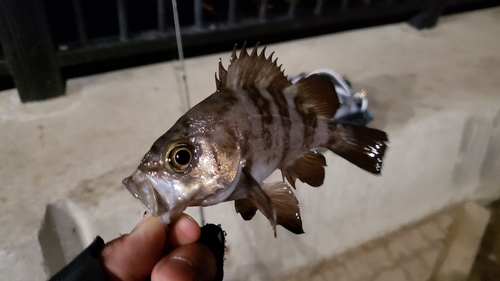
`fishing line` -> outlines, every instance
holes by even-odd
[[[186,99],[187,109],[191,108],[190,98],[189,93],[187,81],[187,75],[184,60],[183,48],[180,30],[180,27],[177,6],[177,2],[176,0],[172,0],[173,15],[175,32],[176,40],[177,47],[179,60],[182,79],[183,81],[185,96]]]
[[[187,74],[184,61],[183,47],[182,42],[180,28],[178,12],[177,5],[177,0],[172,0],[172,5],[174,24],[175,33],[178,53],[181,75],[183,81],[185,97],[187,108],[187,112],[191,107],[190,97],[188,87],[187,78]],[[204,210],[200,205],[199,209],[201,224],[202,226],[205,225],[205,221]]]

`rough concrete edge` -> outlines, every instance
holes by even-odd
[[[468,278],[467,281],[475,281],[494,280],[500,276],[500,210],[500,197],[486,207],[491,211],[491,216],[482,239],[481,244]]]
[[[457,211],[465,201],[460,201],[462,202],[455,203],[436,211],[418,220],[409,223],[399,228],[377,236],[355,247],[351,248],[346,251],[336,254],[317,263],[316,264],[303,267],[290,274],[282,275],[274,279],[275,281],[290,280],[296,280],[292,277],[299,275],[303,275],[303,272],[316,272],[322,268],[327,261],[336,260],[341,260],[352,255],[360,249],[371,249],[376,241],[389,240],[397,236],[401,233],[433,221],[437,220],[438,218],[447,214],[451,216],[454,219],[447,225],[447,232],[456,218]]]
[[[65,200],[59,200],[46,206],[44,218],[37,236],[41,251],[44,260],[43,264],[44,270],[47,276],[52,276],[79,254],[84,248],[80,235],[81,231],[75,219],[72,211]]]
[[[444,246],[439,255],[434,267],[429,281],[466,281],[474,263],[476,255],[487,227],[491,215],[491,211],[473,201],[468,200],[459,205],[455,214],[455,218],[449,229],[448,234],[445,239]]]

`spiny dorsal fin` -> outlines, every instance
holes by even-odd
[[[289,166],[282,169],[282,174],[285,179],[295,188],[295,182],[297,178],[302,181],[313,187],[317,187],[323,184],[325,173],[324,168],[322,168],[326,166],[326,160],[322,154],[314,151],[308,151],[297,158],[293,164]]]
[[[296,98],[304,111],[312,111],[318,116],[327,119],[333,118],[340,105],[334,85],[328,78],[322,75],[315,74],[302,79],[301,79],[295,84],[286,89],[286,93],[290,94]]]
[[[286,77],[281,69],[281,65],[277,67],[277,59],[272,61],[273,52],[269,57],[266,57],[265,52],[266,48],[264,47],[260,53],[258,53],[258,42],[249,55],[246,49],[246,41],[241,48],[239,55],[237,57],[236,44],[231,55],[227,71],[222,65],[221,60],[219,60],[219,78],[216,74],[216,82],[217,90],[232,89],[241,89],[253,87],[258,88],[267,88],[269,85],[278,91],[280,91],[291,84]]]

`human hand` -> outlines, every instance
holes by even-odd
[[[196,242],[200,237],[200,228],[196,221],[184,213],[179,219],[166,227],[161,221],[147,214],[139,224],[134,228],[130,234],[124,235],[107,243],[101,253],[101,261],[111,279],[124,281],[135,280],[143,280],[150,275],[152,281],[163,281],[174,280],[178,281],[197,280],[213,280],[216,275],[216,263],[213,253],[204,245]]]

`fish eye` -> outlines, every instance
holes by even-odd
[[[185,143],[177,143],[173,145],[167,151],[167,153],[165,153],[164,162],[165,167],[179,173],[184,172],[188,169],[190,165],[193,158],[193,148],[189,144]]]
[[[176,150],[173,156],[174,162],[177,164],[182,166],[185,165],[189,164],[191,160],[191,152],[185,148],[181,148],[181,149]]]

